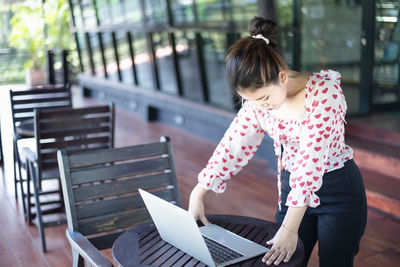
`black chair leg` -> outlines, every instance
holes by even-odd
[[[25,217],[27,218],[29,225],[32,225],[33,215],[31,211],[31,186],[32,172],[31,168],[29,161],[27,161],[27,178],[26,182],[27,188],[27,193],[25,197],[26,199],[26,204],[27,210],[26,208],[26,213]]]
[[[45,236],[44,230],[44,226],[41,209],[39,198],[39,189],[38,178],[34,171],[33,167],[31,162],[28,164],[30,164],[29,168],[33,183],[33,188],[35,201],[36,215],[37,225],[38,227],[41,240],[42,250],[43,252],[47,252]]]

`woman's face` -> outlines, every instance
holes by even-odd
[[[237,93],[244,99],[248,101],[252,105],[269,109],[279,109],[285,101],[287,97],[286,75],[284,78],[279,80],[278,84],[274,84],[262,87],[255,90],[248,90],[244,89]]]

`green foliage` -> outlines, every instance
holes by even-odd
[[[74,49],[74,43],[69,29],[68,16],[68,4],[66,0],[53,0],[47,1],[43,5],[41,0],[30,0],[12,5],[11,9],[14,14],[10,22],[12,27],[9,37],[10,46],[25,51],[30,55],[28,60],[25,61],[24,68],[32,68],[36,69],[43,68],[45,63],[47,49]]]

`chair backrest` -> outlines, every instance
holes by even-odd
[[[68,228],[87,236],[92,243],[99,249],[110,248],[117,237],[126,229],[147,221],[151,218],[138,192],[138,187],[147,190],[162,198],[175,204],[181,206],[170,141],[168,137],[161,137],[160,142],[95,151],[83,152],[71,155],[66,150],[58,151],[58,158],[68,224]]]
[[[52,109],[59,108],[72,107],[72,99],[71,88],[68,86],[51,86],[47,87],[34,88],[27,90],[10,90],[10,96],[12,116],[13,121],[14,133],[16,125],[22,121],[26,120],[33,119],[34,115],[34,110],[38,108],[43,109]]]
[[[70,153],[107,148],[112,148],[114,141],[114,104],[80,108],[68,108],[52,110],[35,109],[34,126],[39,176],[40,181],[42,170],[58,168],[57,157],[57,151],[60,149],[67,149]]]

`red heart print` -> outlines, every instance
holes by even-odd
[[[230,154],[229,153],[229,158],[232,159],[234,158],[234,156]]]
[[[243,128],[246,129],[249,127],[246,125],[242,125]]]
[[[319,173],[322,169],[321,167],[316,167],[316,169]],[[317,160],[318,162],[318,159]]]
[[[235,169],[236,167],[237,169],[242,167],[239,165],[235,165]]]
[[[327,107],[326,106],[325,111],[329,112],[331,108],[332,107]]]
[[[339,162],[336,162],[334,165],[335,167],[339,166]]]
[[[241,132],[241,134],[240,132],[241,136],[245,136],[245,133]]]
[[[316,135],[314,134],[308,136],[311,138],[312,138]]]
[[[315,147],[314,150],[318,152],[319,151],[321,150],[321,147]]]
[[[206,186],[209,187],[210,185],[210,183],[207,183]]]
[[[309,147],[314,143],[311,142],[306,145]]]
[[[246,117],[245,118],[246,121],[250,121],[250,118]]]
[[[225,167],[224,168],[223,166],[223,170],[226,171],[229,169]]]
[[[302,187],[304,187],[305,183],[306,182],[301,182],[299,185]]]
[[[251,125],[256,129],[259,127],[255,124]]]
[[[250,154],[250,152],[245,152],[246,156],[249,156]]]
[[[294,205],[297,205],[298,201],[292,201],[293,206]]]
[[[319,160],[319,158],[314,158],[311,160],[315,163],[317,163]]]
[[[288,199],[288,201],[291,201],[292,200],[292,196],[289,196]]]
[[[328,90],[328,88],[324,88],[326,89],[322,90],[322,93],[326,94]]]
[[[337,94],[333,94],[332,96],[335,100],[337,98]]]
[[[306,172],[306,175],[309,176],[313,173],[312,171],[310,172]]]
[[[330,135],[328,134],[324,134],[325,139],[328,139]]]
[[[318,119],[321,117],[321,114],[318,114],[314,116],[317,120]]]
[[[312,184],[312,182],[311,181],[307,181],[307,186],[313,185]]]
[[[315,140],[318,142],[319,142],[323,139],[320,137],[319,137]]]
[[[304,196],[307,192],[307,190],[303,190],[303,194]]]
[[[305,153],[305,150],[304,150],[299,153],[302,155]]]
[[[319,101],[315,100],[314,101],[312,104],[313,107],[317,107],[319,105]]]
[[[229,149],[225,148],[225,152],[228,153],[229,153]]]
[[[223,163],[226,163],[228,161],[224,158],[222,158]]]
[[[233,138],[229,136],[229,141],[232,141],[233,139]]]
[[[303,169],[306,165],[306,163],[305,163],[302,165]]]
[[[248,146],[251,151],[253,147],[253,146],[250,145]]]
[[[303,158],[306,160],[308,160],[309,156],[310,155],[305,155]]]
[[[312,85],[315,85],[316,83],[316,81],[314,80],[312,80]]]
[[[321,128],[323,124],[321,122],[320,124],[316,124],[317,129],[318,128]]]
[[[317,176],[315,176],[313,177],[314,181],[318,181],[319,179],[319,177]]]
[[[326,129],[329,133],[331,131],[331,127],[327,126],[329,127],[326,127]]]
[[[244,150],[247,148],[244,146],[241,147],[243,151]]]
[[[312,130],[314,126],[315,125],[309,125],[308,128],[310,130]]]
[[[323,81],[322,81],[317,85],[322,86],[323,86],[325,82]]]
[[[323,100],[322,99],[321,103],[324,104],[326,103],[328,99],[327,98]]]
[[[313,95],[316,96],[318,95],[318,90],[316,90]]]
[[[299,164],[300,164],[304,161],[301,159],[296,162]]]
[[[322,135],[324,132],[324,130],[320,131],[319,130],[319,135]]]
[[[223,177],[226,175],[220,172],[219,174],[222,178]]]
[[[240,158],[238,158],[237,161],[240,162],[243,160]]]
[[[329,119],[329,117],[326,117],[322,119],[325,121],[326,123]]]

